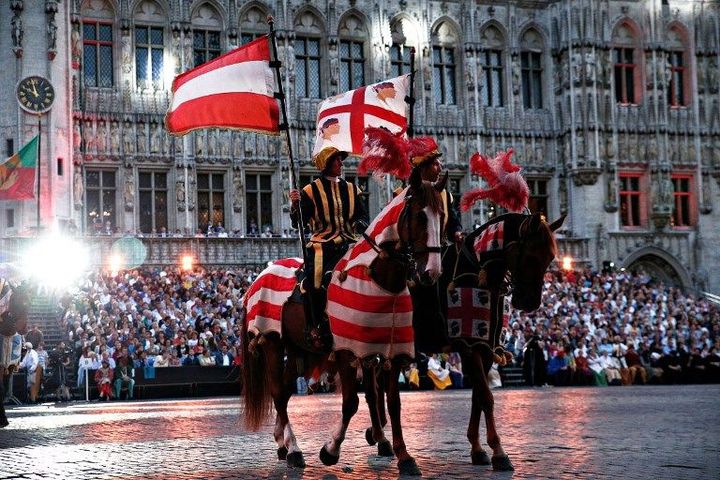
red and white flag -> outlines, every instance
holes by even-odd
[[[274,74],[269,65],[270,57],[268,36],[264,36],[184,73],[180,74],[174,79],[172,87],[172,99],[165,121],[168,132],[181,135],[195,129],[219,127],[251,131],[276,135],[279,131],[279,109],[277,101],[274,97],[275,85]]]
[[[365,127],[385,127],[393,133],[407,130],[407,111],[408,105],[405,100],[409,90],[410,74],[402,76],[353,90],[325,99],[318,108],[316,141],[313,152],[313,158],[326,147],[332,147],[352,154],[361,155]]]

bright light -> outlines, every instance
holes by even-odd
[[[109,259],[109,268],[113,276],[117,275],[118,271],[122,269],[123,264],[123,260],[121,256],[117,254],[112,254]]]
[[[163,80],[165,87],[169,90],[175,77],[176,73],[176,66],[175,59],[171,56],[164,59],[163,72]]]
[[[567,271],[569,271],[573,269],[573,261],[572,257],[568,256],[564,256],[562,260],[562,268]]]
[[[194,261],[193,257],[190,255],[186,255],[182,257],[181,262],[182,268],[184,271],[188,271],[192,270]]]
[[[23,259],[22,264],[32,279],[39,284],[52,289],[60,289],[64,287],[69,287],[89,268],[89,252],[82,243],[67,237],[57,234],[53,234],[47,237],[40,238],[28,248]]]

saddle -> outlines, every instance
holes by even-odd
[[[306,286],[309,281],[303,268],[299,268],[296,272],[297,282],[287,302],[304,305],[305,319],[305,345],[301,345],[302,348],[314,353],[324,354],[332,351],[333,339],[330,329],[328,317],[325,313],[327,301],[326,289],[332,272],[326,272],[322,284],[321,291]]]

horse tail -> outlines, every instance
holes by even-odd
[[[244,404],[243,402],[244,424],[247,430],[257,431],[270,415],[272,407],[272,402],[267,375],[266,358],[262,348],[257,343],[257,338],[250,339],[248,333],[247,322],[243,321],[242,330],[243,382]]]

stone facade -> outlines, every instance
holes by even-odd
[[[567,212],[564,246],[581,261],[599,267],[607,260],[623,266],[641,265],[669,281],[720,292],[720,251],[709,247],[720,240],[718,201],[720,169],[720,5],[705,1],[407,1],[389,2],[323,1],[145,0],[1,0],[0,51],[2,85],[11,85],[33,73],[50,78],[59,96],[51,112],[43,117],[41,209],[43,224],[73,222],[85,233],[107,220],[122,233],[164,226],[170,231],[192,232],[209,221],[220,219],[226,229],[248,234],[254,216],[259,230],[268,225],[277,233],[289,228],[286,191],[289,184],[285,143],[274,137],[221,130],[199,131],[178,139],[167,134],[163,126],[172,76],[193,66],[197,56],[230,49],[267,30],[267,14],[275,19],[294,148],[302,177],[316,173],[309,162],[319,98],[304,98],[298,91],[305,38],[319,40],[319,89],[322,99],[340,92],[344,83],[345,47],[358,44],[364,83],[374,83],[408,67],[396,61],[411,46],[416,47],[415,132],[438,138],[456,192],[478,185],[478,179],[467,174],[468,158],[476,151],[491,153],[513,146],[541,205],[551,219]],[[12,94],[0,97],[0,134],[17,148],[37,133],[37,119],[19,110]],[[23,233],[35,224],[35,202],[4,202],[0,230],[5,236]],[[388,186],[369,181],[370,213],[376,213],[387,200]],[[494,213],[490,205],[479,205],[462,217],[467,228]],[[109,45],[110,72],[102,70],[101,49]],[[688,202],[684,220],[675,214],[677,202]],[[345,174],[353,177],[356,162],[349,160]],[[674,189],[683,184],[688,194],[680,197]],[[162,60],[153,64],[153,48]],[[98,39],[85,30],[92,24]]]

